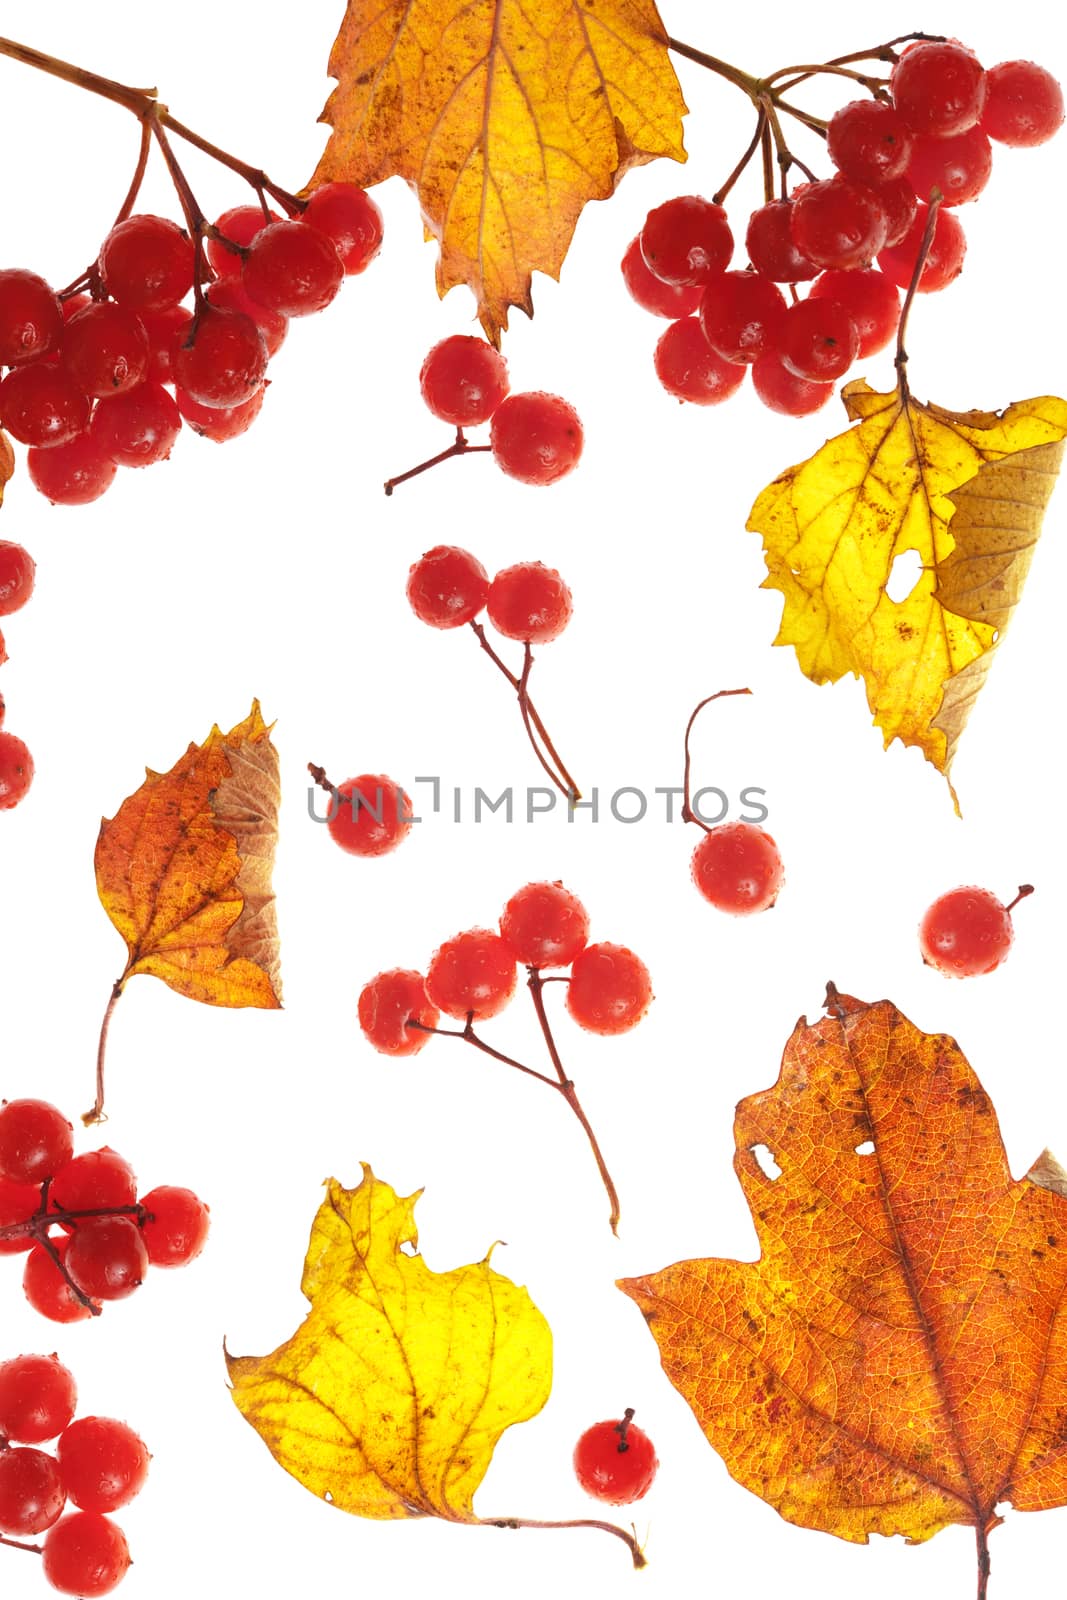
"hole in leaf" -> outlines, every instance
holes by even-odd
[[[326,1490],[323,1496],[324,1500],[328,1503],[333,1504],[334,1500],[332,1492],[328,1490]]]
[[[413,1258],[418,1256],[418,1251],[416,1246],[410,1241],[405,1241],[399,1247],[400,1253]]]
[[[762,1172],[772,1182],[781,1176],[781,1169],[769,1148],[764,1144],[758,1144],[749,1148]]]
[[[872,1155],[875,1150],[875,1146],[872,1140],[867,1140],[855,1147],[855,1153],[862,1156]]]
[[[886,585],[886,592],[890,600],[898,604],[902,603],[909,597],[922,575],[923,568],[919,553],[913,549],[899,553],[893,563]]]

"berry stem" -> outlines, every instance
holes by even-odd
[[[788,173],[791,167],[795,165],[805,174],[809,181],[815,181],[815,173],[791,152],[785,139],[779,118],[771,97],[767,95],[762,102],[775,148],[777,164],[780,170],[781,199],[788,199]]]
[[[473,1027],[473,1013],[469,1013],[464,1029],[448,1029],[424,1024],[414,1018],[409,1018],[404,1026],[417,1031],[443,1037],[461,1039],[492,1058],[542,1082],[554,1089],[560,1088],[556,1080],[506,1055],[492,1047],[476,1034]]]
[[[520,709],[525,703],[525,710],[542,743],[545,752],[558,771],[558,776],[545,767],[553,782],[572,804],[581,799],[581,793],[560,757],[548,732],[528,693],[528,686],[524,694],[522,679],[514,675],[488,641],[483,624],[473,620],[470,625],[483,650],[520,697]],[[541,764],[545,765],[527,723],[527,731]]]
[[[635,1570],[640,1570],[648,1564],[634,1535],[611,1523],[594,1519],[578,1519],[558,1521],[507,1517],[509,1518],[485,1518],[479,1519],[481,1525],[505,1529],[598,1529],[614,1536],[626,1544],[630,1552]]]
[[[527,640],[524,645],[524,656],[523,667],[517,690],[520,713],[530,744],[541,766],[556,787],[560,789],[568,800],[573,801],[579,798],[572,780],[565,776],[552,765],[546,753],[542,751],[535,736],[530,707],[528,683],[533,664],[532,646]]]
[[[635,1414],[635,1409],[631,1407],[626,1407],[619,1423],[615,1424],[615,1430],[620,1436],[618,1448],[619,1453],[624,1453],[630,1449],[627,1439],[627,1434]]]
[[[910,398],[910,392],[906,372],[908,358],[904,342],[909,315],[934,237],[938,215],[943,199],[942,193],[936,187],[931,191],[928,207],[928,212],[919,250],[902,307],[897,334],[895,361],[900,399],[904,403]]]
[[[49,1208],[49,1198],[52,1179],[48,1179],[41,1186],[40,1202],[37,1210],[30,1218],[0,1227],[0,1242],[30,1239],[45,1250],[75,1298],[94,1316],[100,1315],[101,1307],[81,1290],[71,1275],[60,1253],[50,1237],[50,1230],[55,1224],[64,1225],[90,1219],[125,1217],[134,1219],[140,1228],[154,1218],[141,1203],[112,1207],[76,1209]]]
[[[898,37],[874,48],[856,51],[833,58],[827,65],[832,66],[846,66],[855,62],[874,61],[881,61],[891,65],[899,58],[894,46],[915,41],[944,42],[944,36],[932,35],[920,32],[913,32]],[[777,86],[780,90],[787,91],[801,83],[808,81],[812,74],[811,70],[803,70],[799,76]]]
[[[114,227],[129,218],[136,203],[145,175],[152,139],[151,115],[147,111],[140,121],[141,130],[138,159],[128,191],[116,217]]]
[[[1034,893],[1034,886],[1029,884],[1019,885],[1018,891],[1015,897],[1004,909],[1009,913],[1023,900]]]
[[[104,1113],[105,1089],[105,1062],[108,1036],[113,1013],[119,999],[123,993],[127,974],[115,982],[102,1021],[98,1043],[96,1063],[96,1097],[92,1109],[83,1115],[82,1122],[87,1127],[106,1120]]]
[[[806,81],[817,75],[829,75],[845,77],[857,81],[875,96],[888,80],[881,78],[874,78],[838,61],[832,61],[822,64],[793,65],[777,69],[764,80],[769,87],[779,78],[794,78],[798,81]]]
[[[670,50],[721,77],[743,90],[757,104],[760,91],[760,81],[750,74],[718,58],[685,43],[669,35],[665,41]]]
[[[25,1543],[0,1535],[0,1546],[21,1550],[40,1555],[43,1555],[43,1547],[36,1545]]]
[[[488,445],[474,445],[469,442],[462,428],[456,428],[456,438],[450,446],[408,470],[387,480],[383,485],[386,496],[391,496],[397,486],[420,475],[450,458],[471,453],[486,452],[492,448]]]
[[[766,107],[761,103],[759,107],[756,126],[748,147],[726,180],[712,196],[713,203],[719,205],[723,203],[748,166],[757,149],[763,140],[766,123]]]
[[[330,795],[334,805],[338,809],[344,804],[344,800],[338,789],[328,778],[323,767],[309,762],[306,767],[316,785]]]
[[[721,698],[742,695],[750,695],[752,691],[748,687],[717,692],[699,702],[691,714],[685,730],[684,743],[683,800],[681,814],[682,822],[694,822],[706,832],[712,832],[711,825],[706,824],[693,812],[690,801],[691,773],[691,763],[690,740],[693,727],[700,712],[709,704]]]

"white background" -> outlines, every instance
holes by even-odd
[[[96,901],[91,862],[100,817],[212,725],[238,722],[256,694],[277,726],[285,795],[277,872],[286,1000],[283,1014],[214,1012],[138,979],[116,1013],[111,1050],[111,1120],[104,1133],[144,1179],[192,1184],[214,1207],[211,1248],[187,1273],[161,1274],[94,1324],[56,1330],[24,1306],[17,1261],[0,1262],[0,1355],[56,1348],[78,1373],[86,1409],[127,1416],[156,1453],[149,1488],[124,1518],[136,1559],[128,1600],[246,1591],[275,1598],[319,1588],[541,1597],[547,1588],[665,1597],[727,1583],[822,1597],[972,1594],[972,1534],[951,1529],[920,1550],[881,1540],[868,1549],[793,1528],[731,1481],[664,1376],[641,1318],[612,1282],[690,1255],[754,1255],[754,1233],[730,1167],[734,1102],[769,1083],[798,1014],[817,1015],[827,977],[867,999],[889,996],[922,1027],[956,1033],[994,1099],[1016,1174],[1047,1144],[1067,1150],[1062,1043],[1061,628],[1067,498],[1059,489],[1024,601],[963,741],[955,773],[965,820],[917,752],[883,751],[857,682],[816,690],[772,641],[781,600],[761,589],[760,541],[742,530],[759,487],[845,424],[837,405],[802,423],[771,416],[746,392],[719,411],[676,406],[657,388],[649,363],[660,325],[628,302],[616,265],[648,207],[677,192],[713,192],[746,142],[749,114],[738,92],[682,62],[692,158],[685,172],[662,162],[628,176],[615,200],[585,212],[560,285],[538,280],[534,324],[517,315],[506,344],[515,388],[550,388],[574,401],[588,430],[581,470],[548,491],[505,481],[485,456],[451,463],[385,500],[381,480],[448,442],[417,396],[417,368],[431,342],[473,326],[465,290],[439,305],[414,201],[397,181],[378,191],[388,230],[381,258],[324,316],[293,326],[254,432],[223,448],[184,436],[168,465],[126,474],[90,509],[51,509],[20,472],[9,487],[0,534],[23,541],[38,559],[38,594],[6,627],[8,726],[32,745],[38,776],[30,800],[0,820],[0,1094],[53,1098],[73,1115],[89,1104],[97,1025],[124,949]],[[631,1579],[626,1552],[595,1533],[516,1533],[354,1521],[317,1501],[279,1470],[228,1400],[221,1351],[267,1352],[299,1323],[302,1250],[328,1173],[354,1184],[363,1158],[403,1193],[424,1185],[420,1244],[433,1268],[477,1259],[499,1238],[495,1266],[529,1287],[556,1332],[556,1387],[542,1416],[505,1436],[477,1502],[484,1515],[595,1516],[570,1474],[570,1448],[585,1425],[631,1404],[656,1441],[663,1468],[635,1520],[652,1564]],[[696,741],[697,776],[736,795],[747,784],[765,787],[788,883],[773,914],[735,922],[702,903],[687,876],[695,829],[547,816],[530,825],[428,818],[395,856],[365,863],[342,855],[307,817],[305,762],[321,761],[337,779],[367,770],[493,792],[540,781],[507,691],[469,639],[422,629],[402,595],[409,562],[440,539],[470,546],[490,569],[534,557],[561,568],[576,597],[572,627],[539,661],[536,698],[584,788],[678,783],[682,728],[695,700],[720,687],[750,684],[755,695],[711,709]],[[612,1240],[592,1160],[562,1103],[445,1040],[392,1065],[365,1046],[354,1023],[357,989],[380,967],[423,964],[442,937],[492,919],[516,886],[561,876],[591,909],[595,937],[629,942],[650,964],[658,998],[641,1028],[614,1042],[579,1034],[560,1013],[559,1042],[615,1172],[624,1205],[620,1240]],[[297,188],[313,170],[338,0],[309,0],[285,13],[220,0],[209,8],[5,0],[4,31],[130,83],[155,83],[177,116]],[[999,150],[991,188],[963,217],[971,246],[960,282],[917,306],[909,344],[915,393],[954,408],[990,408],[1064,386],[1062,140],[1034,153]],[[97,248],[133,169],[138,131],[123,111],[0,59],[4,181],[1,260],[69,281]],[[987,62],[1022,54],[1067,70],[1067,44],[1048,7],[1016,12],[947,0],[936,11],[858,12],[849,4],[718,8],[674,0],[664,8],[671,30],[752,70],[821,59],[917,24],[962,35]],[[920,964],[914,928],[929,899],[957,882],[980,882],[1007,896],[1025,879],[1036,883],[1006,968],[970,983],[948,982]],[[993,1541],[995,1595],[1019,1594],[1059,1573],[1067,1512],[1010,1516]],[[188,169],[210,215],[247,197],[238,183],[193,154]],[[534,1060],[539,1044],[522,996],[489,1037]],[[18,1600],[45,1592],[31,1558],[2,1550],[4,1592]],[[155,168],[145,208],[174,210]],[[892,382],[888,353],[861,369],[878,386]],[[735,194],[735,216],[758,204],[755,175]]]

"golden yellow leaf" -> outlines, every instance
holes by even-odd
[[[315,1494],[356,1515],[380,1519],[433,1516],[456,1522],[477,1523],[471,1501],[504,1430],[539,1413],[550,1393],[552,1358],[551,1330],[525,1290],[493,1271],[488,1260],[437,1274],[417,1255],[404,1251],[418,1243],[413,1213],[418,1196],[401,1198],[364,1164],[362,1183],[351,1192],[332,1179],[312,1229],[301,1286],[312,1307],[295,1335],[267,1357],[227,1357],[233,1400],[282,1466]]]
[[[785,602],[777,643],[794,646],[802,671],[815,683],[833,682],[849,672],[864,680],[870,708],[887,746],[895,739],[917,747],[947,777],[961,730],[1022,589],[1060,463],[1067,429],[1067,402],[1052,396],[1020,402],[999,413],[957,414],[918,402],[907,393],[877,394],[861,381],[848,384],[842,394],[853,428],[826,443],[811,459],[785,472],[758,497],[747,526],[762,535],[768,575],[764,586],[781,591]],[[896,602],[885,592],[898,555],[917,551],[923,571],[909,595]]]
[[[477,298],[482,326],[496,343],[512,305],[532,314],[531,273],[536,269],[557,278],[583,205],[610,196],[625,170],[663,155],[684,161],[681,122],[685,109],[654,0],[483,0],[473,7],[454,0],[349,0],[328,69],[338,81],[322,115],[334,130],[308,187],[339,179],[370,185],[399,174],[418,194],[426,230],[441,243],[437,279],[439,294],[467,282]]]

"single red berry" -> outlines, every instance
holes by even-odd
[[[864,358],[884,348],[895,335],[900,316],[900,298],[896,286],[877,268],[850,271],[831,270],[821,274],[809,290],[809,300],[826,298],[839,304],[843,307],[857,329],[859,341],[858,358]]]
[[[834,393],[833,383],[816,382],[800,377],[786,367],[777,351],[772,350],[760,358],[752,368],[753,385],[761,402],[770,409],[784,415],[795,416],[810,415],[827,403]]]
[[[641,251],[639,234],[631,242],[622,258],[621,270],[625,285],[631,297],[642,309],[655,315],[671,319],[687,317],[697,310],[702,292],[699,285],[678,285],[668,284],[654,274],[648,266]]]
[[[700,308],[700,325],[711,348],[726,361],[751,365],[765,350],[777,343],[786,309],[785,298],[775,284],[753,271],[724,273],[710,280],[705,289]]]
[[[507,365],[503,356],[484,340],[469,335],[453,335],[433,346],[423,361],[420,373],[420,387],[423,400],[431,412],[440,419],[459,428],[478,425],[488,421],[509,391]]]
[[[559,573],[539,562],[522,562],[497,572],[489,587],[487,605],[489,619],[496,630],[505,637],[529,643],[543,644],[557,638],[569,622],[573,609],[571,592]]]
[[[66,1497],[58,1467],[51,1456],[37,1449],[25,1448],[13,1448],[0,1451],[0,1533],[24,1538],[41,1533],[53,1526],[62,1514],[66,1501]]]
[[[866,265],[884,246],[887,228],[886,214],[875,192],[838,175],[833,178],[805,185],[795,196],[792,220],[793,240],[803,254],[823,268],[850,269]]]
[[[745,369],[743,365],[726,360],[711,347],[696,316],[689,316],[671,324],[660,337],[654,353],[654,367],[660,383],[667,393],[680,401],[703,405],[718,404],[737,392],[744,381]]]
[[[144,325],[132,311],[111,302],[92,302],[72,317],[65,327],[62,345],[63,364],[75,382],[89,397],[100,398],[125,392],[143,381],[149,366],[149,343]]]
[[[188,336],[174,351],[173,369],[177,386],[205,406],[232,408],[249,400],[261,386],[267,367],[267,348],[263,334],[251,317],[236,311],[206,307],[194,319]]]
[[[281,221],[279,214],[273,211],[266,215],[261,204],[236,206],[222,213],[213,225],[230,243],[239,246],[239,250],[232,250],[221,240],[208,235],[205,246],[208,261],[218,277],[238,276],[242,273],[243,260],[240,250],[247,250],[254,238],[270,223]]]
[[[143,1440],[127,1424],[114,1419],[89,1416],[73,1421],[59,1439],[57,1450],[58,1469],[67,1495],[80,1510],[101,1513],[112,1512],[128,1504],[140,1491],[146,1479],[151,1458]]]
[[[894,107],[882,101],[858,100],[844,105],[831,117],[827,131],[827,147],[830,160],[844,176],[860,184],[874,184],[901,176],[908,166],[913,137]]]
[[[518,962],[537,969],[569,966],[587,945],[589,932],[589,916],[579,899],[559,881],[528,883],[517,891],[507,902],[500,920],[500,932],[505,944]]]
[[[5,540],[0,540],[0,616],[12,615],[27,603],[33,592],[35,581],[35,563],[27,551],[18,544]]]
[[[26,1222],[37,1214],[40,1202],[40,1189],[32,1185],[14,1184],[0,1177],[0,1232],[9,1226]],[[24,1253],[31,1249],[35,1241],[31,1235],[26,1234],[6,1239],[0,1238],[0,1256]],[[0,1434],[4,1431],[2,1417],[0,1417]]]
[[[141,1203],[148,1216],[141,1228],[150,1263],[154,1266],[169,1268],[187,1265],[201,1254],[210,1231],[210,1208],[190,1189],[177,1186],[158,1186],[141,1197]]]
[[[175,400],[160,384],[144,382],[131,392],[97,402],[90,426],[90,433],[102,452],[118,465],[128,467],[144,467],[167,459],[183,423]]]
[[[138,214],[118,223],[107,237],[100,252],[98,266],[105,288],[114,300],[135,311],[159,311],[180,302],[193,286],[194,248],[187,234],[171,220],[148,214]]]
[[[90,1310],[76,1295],[56,1264],[51,1253],[38,1243],[27,1256],[23,1279],[23,1288],[26,1299],[33,1308],[48,1319],[60,1323],[71,1323],[84,1320],[93,1315]],[[61,1261],[65,1261],[69,1243],[69,1238],[62,1237],[52,1242]]]
[[[3,729],[0,733],[0,810],[12,809],[22,801],[31,786],[35,771],[33,759],[23,740]],[[2,640],[0,640],[0,655],[3,651]]]
[[[642,255],[648,268],[664,282],[680,286],[702,285],[727,267],[733,252],[733,240],[724,208],[699,196],[679,196],[650,211],[639,236]]]
[[[797,376],[820,382],[835,381],[843,376],[856,358],[859,350],[859,334],[856,325],[840,303],[824,297],[809,298],[789,308],[784,317],[778,340],[778,351],[785,366]]]
[[[55,1355],[26,1354],[0,1363],[0,1438],[35,1445],[57,1437],[69,1424],[76,1410],[77,1392],[74,1377]]]
[[[485,568],[471,553],[458,547],[439,545],[427,552],[410,567],[406,590],[408,601],[419,620],[438,629],[453,629],[471,622],[484,609],[489,591],[489,579]]]
[[[563,398],[540,391],[509,395],[495,410],[490,422],[490,444],[493,458],[504,473],[527,484],[540,486],[554,483],[571,472],[576,466],[582,453],[584,438],[582,424],[574,408]]]
[[[256,234],[244,264],[244,284],[251,297],[269,309],[290,316],[302,316],[323,310],[334,299],[342,284],[344,271],[339,255],[330,238],[302,222],[281,221],[272,224]]]
[[[106,1217],[81,1221],[70,1237],[66,1261],[71,1277],[83,1293],[95,1299],[106,1301],[124,1299],[141,1286],[149,1265],[147,1250],[137,1223],[125,1217]]]
[[[288,318],[259,304],[249,294],[242,278],[233,275],[216,280],[206,291],[207,302],[215,309],[237,312],[249,317],[256,324],[264,338],[268,359],[273,358],[284,342],[289,325]]]
[[[336,798],[332,796],[328,821],[329,832],[336,843],[348,853],[365,857],[376,857],[391,852],[407,837],[412,825],[411,801],[405,792],[390,778],[383,775],[363,774],[338,785]]]
[[[986,72],[986,97],[981,119],[981,128],[989,138],[1009,146],[1032,147],[1043,144],[1058,131],[1064,120],[1064,99],[1060,84],[1048,71],[1034,62],[1016,60],[997,64]]]
[[[606,1036],[624,1033],[637,1025],[646,1013],[653,998],[650,974],[642,961],[628,948],[610,942],[602,942],[587,946],[574,960],[566,995],[567,1008],[574,1020],[586,1030]]]
[[[38,1099],[23,1098],[5,1102],[0,1107],[0,1178],[19,1184],[40,1184],[50,1178],[71,1159],[73,1151],[73,1126],[55,1106]]]
[[[992,148],[986,134],[978,126],[949,138],[920,137],[916,140],[908,170],[908,179],[918,196],[928,200],[935,189],[942,194],[944,204],[950,206],[974,200],[986,186],[992,171]]]
[[[747,915],[766,910],[775,904],[783,881],[783,868],[780,854],[773,838],[751,822],[735,821],[715,826],[701,838],[693,853],[691,868],[694,883],[704,898],[717,908],[735,915]]]
[[[25,269],[0,269],[0,367],[10,366],[45,355],[58,346],[63,330],[64,321],[60,301],[44,279]]]
[[[770,201],[752,213],[746,234],[746,247],[751,265],[760,276],[775,282],[793,283],[810,280],[817,275],[819,268],[797,248],[792,235],[793,200],[782,199]]]
[[[632,1423],[633,1411],[628,1408],[620,1421],[604,1420],[584,1431],[574,1448],[573,1465],[579,1484],[591,1497],[612,1505],[626,1505],[643,1498],[651,1486],[659,1465],[652,1442],[646,1434]]]
[[[44,448],[31,447],[27,454],[27,470],[35,488],[54,504],[83,505],[99,499],[113,483],[117,470],[115,462],[108,457],[89,430],[62,444]]]
[[[885,249],[899,242],[909,231],[917,212],[918,200],[910,177],[906,174],[898,178],[871,185],[871,192],[875,194],[884,212],[886,219]]]
[[[125,1536],[117,1525],[97,1513],[76,1512],[60,1520],[45,1536],[42,1565],[45,1578],[60,1593],[86,1600],[95,1600],[112,1592],[129,1568],[130,1558]]]
[[[892,72],[890,86],[894,105],[906,125],[915,133],[941,137],[950,137],[966,131],[977,123],[983,110],[986,88],[982,66],[970,50],[955,41],[920,41],[903,53]]]
[[[0,385],[0,425],[17,440],[28,445],[41,446],[64,443],[84,431],[89,421],[90,401],[60,364],[50,361],[38,361],[24,364],[12,370]]]
[[[261,410],[269,381],[268,379],[249,399],[233,407],[206,406],[180,388],[175,389],[175,402],[184,420],[194,432],[215,442],[225,442],[242,435],[249,429]]]
[[[1011,910],[988,890],[974,886],[962,886],[941,896],[926,910],[919,928],[920,946],[924,962],[947,976],[960,978],[992,972],[1007,956],[1014,938]],[[1017,898],[1032,891],[1028,885]]]
[[[441,1013],[426,997],[425,980],[419,972],[403,969],[395,969],[376,975],[361,991],[358,1001],[358,1015],[360,1027],[365,1037],[380,1053],[396,1056],[410,1056],[419,1052],[433,1035],[422,1030],[436,1027]],[[408,1027],[410,1020],[421,1024],[419,1028]]]
[[[333,182],[314,190],[309,197],[301,219],[328,237],[333,244],[342,263],[345,275],[361,274],[380,251],[383,237],[383,221],[381,211],[365,190],[353,183]]]
[[[189,336],[194,315],[188,308],[181,306],[171,306],[162,311],[145,313],[142,319],[149,341],[149,366],[145,381],[168,385],[174,385],[173,361],[176,349]]]
[[[474,1021],[483,1021],[500,1013],[512,998],[517,983],[517,964],[514,956],[498,933],[484,929],[472,929],[444,942],[433,954],[426,977],[426,994],[431,1004],[451,1017],[463,1019],[472,1014]]]
[[[100,1149],[77,1155],[57,1170],[49,1191],[49,1207],[51,1211],[76,1211],[113,1210],[133,1205],[137,1197],[137,1181],[133,1170],[123,1157],[106,1145]],[[79,1224],[62,1224],[69,1230]]]
[[[942,290],[958,276],[962,268],[966,251],[966,235],[954,212],[941,207],[937,214],[931,245],[917,285],[919,293],[930,293]],[[878,257],[878,265],[887,278],[903,289],[909,284],[917,262],[926,225],[928,207],[920,202],[913,225],[900,243],[881,252]]]

